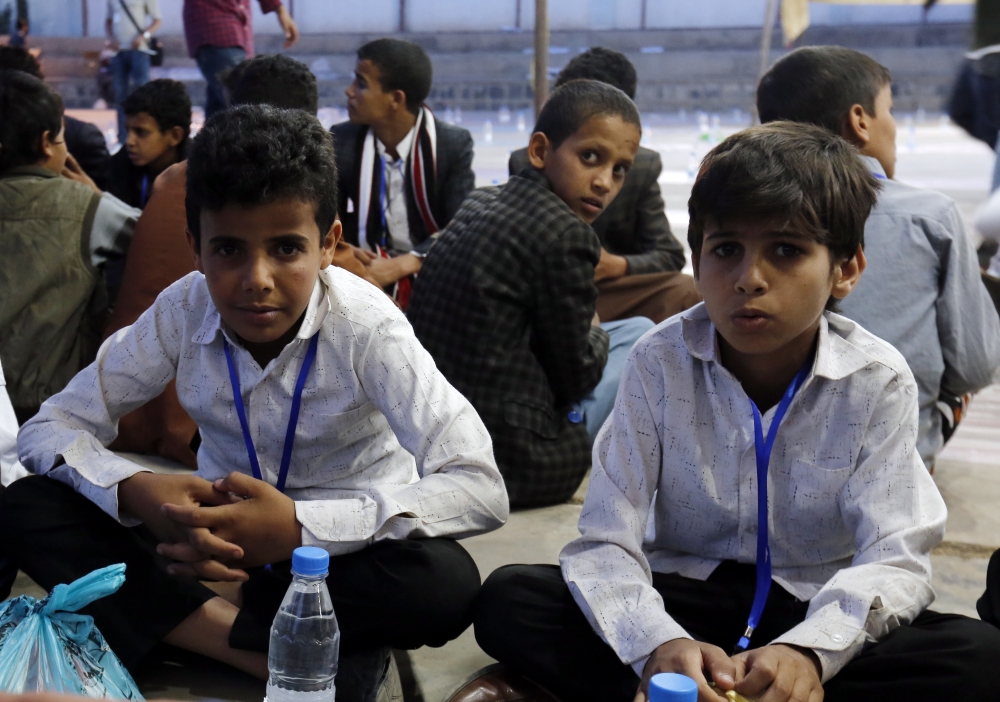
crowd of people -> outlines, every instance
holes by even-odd
[[[472,625],[481,647],[504,665],[458,690],[451,700],[643,700],[656,672],[682,672],[698,682],[701,702],[721,701],[729,690],[763,701],[994,699],[993,665],[1000,665],[1000,556],[992,563],[977,619],[932,612],[930,552],[943,538],[947,510],[932,477],[934,462],[972,394],[1000,379],[1000,318],[984,285],[974,245],[952,200],[893,180],[896,155],[890,72],[867,55],[840,47],[802,48],[777,61],[759,84],[757,103],[762,123],[725,139],[702,161],[689,202],[692,275],[664,213],[658,153],[642,147],[634,67],[621,53],[596,47],[576,57],[561,71],[524,148],[511,154],[509,182],[475,190],[472,137],[425,106],[434,74],[429,56],[415,43],[384,37],[361,46],[347,98],[349,121],[326,130],[318,123],[318,84],[306,65],[281,54],[245,59],[218,76],[225,88],[201,132],[190,138],[191,102],[180,83],[162,78],[137,86],[121,103],[124,148],[102,155],[86,124],[74,127],[31,56],[18,47],[0,50],[0,385],[0,598],[20,568],[46,590],[115,562],[128,565],[122,589],[87,608],[113,650],[131,670],[163,641],[265,678],[270,625],[290,580],[290,555],[301,544],[331,553],[328,584],[342,634],[340,697],[364,700],[392,674],[391,650],[444,645]],[[502,528],[511,509],[566,502],[590,473],[577,539],[563,548],[559,566],[513,565],[496,570],[485,583],[459,539]],[[191,474],[156,474],[118,455],[123,451],[162,455],[195,469]]]

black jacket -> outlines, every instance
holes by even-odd
[[[110,158],[105,139],[100,129],[95,125],[66,115],[64,117],[66,146],[68,151],[77,161],[83,170],[95,183],[102,190],[106,190],[108,182],[108,171]]]
[[[624,256],[628,261],[628,274],[680,271],[685,266],[685,254],[682,246],[672,234],[664,209],[664,203],[657,180],[662,170],[661,158],[656,151],[640,147],[619,194],[592,224],[603,247],[613,254]],[[513,175],[530,166],[527,155],[527,148],[512,152],[509,161],[509,174]]]
[[[435,121],[437,132],[437,184],[428,195],[435,220],[442,229],[448,224],[475,185],[475,177],[472,170],[473,150],[473,139],[467,130],[446,123],[439,119]],[[364,246],[365,242],[358,242],[358,207],[360,160],[367,129],[365,125],[343,122],[332,127],[338,173],[338,209],[343,228],[344,240],[356,246]],[[410,238],[415,246],[428,238],[429,234],[420,216],[414,199],[408,163],[405,187]],[[381,238],[382,228],[380,214],[376,206],[369,209],[368,240],[376,242]],[[347,206],[348,198],[352,201],[351,212]]]
[[[591,463],[591,442],[584,424],[569,421],[571,406],[589,394],[601,378],[607,360],[609,339],[606,332],[591,325],[597,296],[593,273],[601,252],[597,236],[551,189],[541,174],[529,168],[502,186],[474,190],[430,251],[415,284],[407,315],[415,332],[450,382],[471,401],[491,433],[496,457],[514,507],[564,502],[575,492]]]

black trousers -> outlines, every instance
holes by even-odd
[[[72,581],[96,569],[123,561],[126,565],[126,581],[117,593],[93,603],[81,611],[94,617],[97,626],[126,667],[133,669],[159,641],[206,601],[217,595],[195,579],[172,576],[165,571],[171,561],[155,553],[156,539],[146,527],[125,528],[71,488],[48,477],[34,476],[17,481],[0,494],[0,552],[45,589]],[[328,585],[341,631],[341,656],[378,646],[406,649],[442,645],[458,636],[471,624],[472,608],[480,588],[480,576],[474,561],[458,543],[445,539],[381,541],[359,552],[331,558]],[[270,626],[291,580],[289,561],[250,571],[250,580],[243,585],[243,606],[230,634],[231,647],[267,652]]]
[[[516,565],[495,570],[483,586],[475,612],[475,635],[484,651],[568,701],[632,702],[640,679],[592,629],[572,597],[558,567]],[[901,702],[953,700],[998,700],[995,671],[1000,667],[1000,630],[985,623],[957,615],[928,612],[921,614],[911,625],[898,628],[859,655],[824,686],[826,702]],[[754,593],[755,567],[726,561],[705,581],[654,573],[654,586],[663,597],[666,611],[693,637],[731,651],[745,628]],[[776,585],[772,588],[759,626],[752,639],[752,647],[762,646],[804,620],[808,606]]]

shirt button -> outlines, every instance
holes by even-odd
[[[843,642],[844,641],[844,637],[842,635],[838,634],[832,634],[831,637],[832,641],[839,644]]]
[[[262,454],[266,454],[267,450],[266,446],[261,446],[261,447],[257,449],[258,453]]]

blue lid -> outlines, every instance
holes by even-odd
[[[577,424],[583,421],[582,415],[576,410],[573,410],[568,413],[568,418],[571,423]]]
[[[299,547],[294,550],[292,558],[292,572],[297,575],[310,576],[324,575],[328,572],[329,560],[329,555],[325,550],[314,547]]]
[[[650,678],[648,702],[697,702],[698,694],[697,683],[689,677],[681,674],[673,673],[660,673]]]

